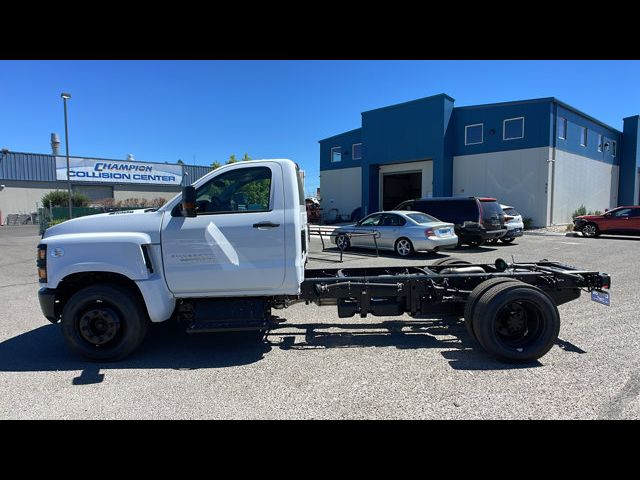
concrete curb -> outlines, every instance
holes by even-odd
[[[544,232],[529,232],[525,231],[523,235],[540,236],[566,236],[566,234],[564,233]],[[568,232],[571,233],[573,232]]]

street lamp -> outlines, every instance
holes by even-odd
[[[68,193],[68,209],[69,219],[73,218],[72,217],[72,196],[70,174],[69,146],[68,137],[67,109],[67,99],[71,99],[71,94],[63,92],[61,95],[62,100],[63,98],[64,108],[65,134],[66,156],[67,173]]]

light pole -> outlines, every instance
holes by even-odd
[[[73,218],[72,217],[72,196],[70,174],[69,146],[68,137],[67,107],[67,99],[71,99],[71,94],[62,92],[61,95],[62,100],[63,98],[64,108],[65,134],[66,156],[67,173],[68,193],[68,209],[69,219]]]

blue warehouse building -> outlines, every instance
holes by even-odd
[[[348,217],[359,207],[362,216],[375,211],[390,209],[405,199],[432,196],[491,196],[506,204],[513,205],[538,226],[569,223],[572,212],[582,204],[591,210],[602,210],[625,204],[637,204],[640,187],[639,115],[625,118],[622,132],[553,97],[473,106],[455,107],[453,98],[443,93],[433,96],[363,112],[360,128],[320,140],[320,184],[321,204],[327,217]]]

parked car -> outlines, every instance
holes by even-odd
[[[354,247],[375,248],[377,242],[378,249],[385,250],[393,250],[402,257],[406,257],[417,251],[424,251],[435,252],[442,248],[454,248],[458,243],[453,224],[441,221],[429,215],[414,211],[386,211],[371,214],[356,223],[339,227],[334,230],[331,235],[331,242],[343,249]],[[365,235],[349,235],[361,233]]]
[[[434,197],[404,201],[395,208],[395,210],[403,210],[420,211],[443,221],[453,223],[458,240],[458,245],[467,244],[474,247],[481,246],[488,240],[500,238],[508,232],[504,224],[504,213],[495,198],[481,197]]]
[[[505,226],[507,229],[507,233],[502,237],[491,240],[486,243],[496,244],[500,241],[506,243],[511,243],[514,239],[523,235],[524,225],[522,217],[520,213],[516,211],[514,207],[506,205],[500,204],[500,206],[505,214],[504,218]]]
[[[601,233],[623,235],[640,235],[640,206],[622,206],[610,210],[601,215],[585,215],[579,216],[574,219],[574,230],[580,232],[586,237],[598,237]]]

